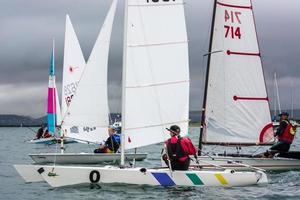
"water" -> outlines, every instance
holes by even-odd
[[[49,152],[54,152],[60,149],[55,145],[48,146],[42,145],[30,144],[24,141],[30,140],[35,135],[29,128],[0,128],[0,199],[57,199],[70,199],[74,200],[81,199],[170,199],[224,199],[228,200],[233,199],[273,199],[300,199],[300,171],[293,171],[278,173],[269,173],[269,178],[270,184],[263,186],[240,187],[232,188],[210,187],[194,188],[193,187],[187,188],[172,188],[141,186],[115,185],[103,185],[101,189],[92,189],[88,187],[73,187],[52,189],[47,183],[37,183],[25,184],[23,180],[13,168],[12,164],[19,164],[30,163],[31,159],[27,155],[28,153]],[[160,152],[163,144],[158,144],[143,148],[139,151],[148,152],[148,159],[137,164],[141,166],[159,166],[160,162]],[[87,146],[83,144],[71,144],[66,147],[68,152],[92,152],[94,146]],[[196,145],[197,143],[199,128],[191,128],[190,136]],[[298,137],[291,149],[300,149],[300,139]],[[253,152],[258,148],[253,148],[249,150],[242,149],[242,152]],[[218,148],[213,150],[217,152]],[[234,147],[231,151],[235,151]],[[207,149],[212,149],[212,146]]]

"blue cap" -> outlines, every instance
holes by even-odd
[[[278,116],[284,116],[282,115],[289,116],[289,113],[285,112],[280,113]]]

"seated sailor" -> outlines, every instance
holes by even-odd
[[[120,144],[120,136],[118,135],[113,127],[112,127],[108,129],[108,132],[109,136],[105,142],[105,143],[100,145],[99,148],[95,149],[94,152],[95,153],[116,153],[118,151]]]
[[[293,141],[295,136],[296,131],[296,127],[291,124],[288,118],[289,116],[290,115],[286,112],[281,112],[283,113],[279,114],[280,118],[280,124],[275,134],[278,140],[278,141],[269,149],[273,151],[284,152],[288,152]]]

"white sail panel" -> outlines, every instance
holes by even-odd
[[[85,60],[83,56],[81,48],[77,37],[69,17],[70,16],[66,15],[66,28],[65,32],[64,55],[63,73],[62,90],[62,96],[61,111],[63,119],[65,116],[72,99],[75,93],[78,83],[83,71],[86,64]]]
[[[62,119],[61,110],[59,99],[58,93],[56,85],[55,84],[56,100],[56,126],[61,126]]]
[[[129,0],[128,5],[126,51],[125,81],[123,84],[125,91],[123,103],[125,113],[122,113],[122,129],[125,136],[125,149],[129,149],[161,142],[165,140],[169,135],[165,128],[175,124],[180,125],[183,135],[188,133],[189,88],[188,50],[186,26],[185,21],[183,1],[179,0],[166,2],[162,1],[157,2],[141,0]]]
[[[108,57],[109,47],[112,28],[117,4],[117,0],[114,0],[107,15],[90,56],[81,78],[71,104],[69,107],[67,115],[64,120],[64,127],[67,128],[67,137],[70,137],[79,140],[98,143],[102,142],[108,137],[109,115],[107,89],[107,79]]]
[[[205,115],[205,132],[203,140],[206,143],[214,143],[257,144],[272,143],[274,140],[268,98],[266,90],[260,54],[257,39],[251,1],[249,0],[217,0],[214,25],[212,40],[211,59],[210,58],[206,106]]]

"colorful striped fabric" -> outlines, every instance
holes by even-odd
[[[51,56],[51,63],[49,73],[48,95],[47,108],[47,121],[48,125],[47,125],[49,133],[49,134],[54,135],[55,131],[56,119],[56,95],[55,76],[55,68],[54,49],[54,43],[53,45],[53,50]]]
[[[160,185],[165,186],[172,186],[176,185],[175,180],[171,179],[173,178],[169,176],[168,173],[164,173],[162,172],[156,173],[152,172],[152,174],[159,183]],[[194,185],[205,185],[203,181],[196,173],[185,173],[185,174],[188,178],[193,184]],[[216,176],[215,177],[219,182],[219,183],[224,186],[229,184],[222,174],[217,173],[212,175]]]

